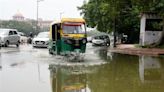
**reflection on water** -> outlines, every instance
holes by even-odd
[[[100,48],[94,51],[97,55],[98,53],[98,57],[99,56],[101,60],[106,60],[104,61],[112,60],[112,57],[113,53],[109,53],[108,51],[108,47],[103,47],[105,48]]]
[[[114,54],[113,57],[112,63],[101,66],[103,68],[98,68],[99,72],[95,73],[95,76],[99,76],[99,78],[97,81],[93,81],[97,79],[93,77],[91,77],[93,80],[92,86],[95,84],[96,84],[94,87],[89,87],[95,92],[129,92],[163,92],[164,88],[163,89],[164,81],[163,75],[164,73],[164,67],[163,69],[164,63],[161,61],[164,61],[164,58],[155,57],[145,56],[138,57],[138,56],[123,55],[119,54]],[[95,89],[98,88],[95,86],[99,85],[99,89]],[[90,80],[90,77],[87,79]],[[104,86],[101,86],[102,85]]]
[[[101,58],[99,59],[107,60],[107,51],[108,53],[107,48],[101,48],[100,49],[93,51],[97,54],[99,54],[97,55]]]
[[[40,68],[40,73],[38,73],[38,64],[34,63],[26,63],[19,65],[13,66],[11,68],[10,64],[5,64],[7,63],[3,62],[2,63],[3,67],[1,72],[0,70],[0,92],[51,92],[51,89],[49,81],[49,74],[48,65],[43,63],[41,64],[40,65],[39,70]]]
[[[157,82],[162,80],[162,72],[161,69],[162,71],[161,67],[162,68],[159,58],[155,57],[145,56],[141,56],[139,62],[139,70],[140,78],[143,83],[146,82]]]
[[[110,63],[103,64],[98,66],[78,67],[80,66],[59,66],[51,65],[49,66],[51,82],[53,92],[163,92],[164,88],[163,89],[164,81],[163,75],[164,73],[164,69],[163,67],[164,63],[162,62],[163,58],[146,56],[142,56],[138,57],[139,56],[133,56],[117,54],[109,54],[112,55],[112,60],[110,59],[107,52],[101,51],[103,52],[97,52],[100,58],[109,57],[105,60]]]
[[[0,92],[2,88],[2,84],[1,83],[2,83],[1,78],[2,74],[1,76],[2,68],[2,64],[1,55],[1,51],[0,53]],[[0,48],[0,50],[1,50],[1,49]]]
[[[52,89],[53,92],[91,92],[87,84],[87,76],[86,72],[87,72],[85,68],[80,66],[59,66],[51,65],[49,66],[50,72],[50,77],[51,81]]]
[[[1,52],[0,54],[0,71],[2,68],[2,63],[1,56]]]
[[[2,53],[0,57],[0,66],[2,67],[0,71],[0,92],[163,92],[164,88],[164,58],[162,57],[139,56],[135,56],[118,54],[110,53],[108,48],[94,47],[90,47],[86,54],[85,61],[83,62],[67,62],[62,59],[55,56],[51,56],[47,54],[48,52],[44,54],[46,50],[44,50],[37,52],[22,52]]]

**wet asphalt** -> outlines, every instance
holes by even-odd
[[[0,92],[163,92],[164,88],[164,58],[163,56],[157,57],[148,56],[144,56],[127,55],[111,53],[110,51],[110,47],[93,47],[91,43],[88,43],[84,59],[82,62],[69,61],[66,57],[60,56],[50,55],[47,48],[34,48],[30,45],[26,44],[22,45],[18,48],[15,46],[10,46],[6,48],[4,46],[0,51]]]
[[[104,50],[105,48],[105,55],[107,55],[107,48],[105,47],[92,47],[92,45],[91,44],[87,44],[87,48],[85,56],[83,61],[81,62],[75,62],[68,61],[66,57],[50,55],[47,48],[34,48],[30,45],[28,44],[24,44],[17,48],[16,46],[2,47],[0,51],[0,92],[51,92],[50,71],[50,65],[61,66],[68,66],[72,67],[77,66],[83,66],[87,67],[90,66],[94,66],[101,65],[107,63],[105,59],[103,61],[99,55],[99,50]]]

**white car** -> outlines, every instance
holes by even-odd
[[[15,46],[19,47],[20,41],[20,36],[18,34],[16,29],[0,29],[0,34],[1,42],[2,46],[8,47],[8,45],[17,45]]]
[[[87,42],[92,42],[92,37],[87,37]]]
[[[108,35],[99,35],[101,36],[96,36],[92,38],[92,44],[93,46],[97,45],[102,46],[110,46],[110,40]]]
[[[40,32],[34,39],[33,37],[32,43],[33,47],[48,47],[49,39],[49,33],[47,32]]]
[[[23,32],[18,32],[18,33],[20,37],[20,43],[23,43],[21,44],[26,43],[27,43],[28,38],[26,36]]]

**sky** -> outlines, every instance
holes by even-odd
[[[56,20],[60,19],[60,14],[61,16],[62,17],[83,17],[81,16],[80,15],[80,11],[78,11],[77,6],[81,6],[83,4],[84,0],[44,0],[39,2],[39,12],[38,17],[43,19],[44,20]],[[36,19],[37,5],[37,0],[0,0],[0,19],[6,19],[4,20],[12,19],[12,16],[18,12],[18,11],[22,13],[25,18]]]

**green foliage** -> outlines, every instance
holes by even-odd
[[[23,32],[28,35],[30,32],[36,33],[34,32],[36,32],[35,29],[35,21],[30,22],[18,21],[11,20],[9,21],[1,21],[0,24],[0,28],[7,28],[16,29],[21,32]]]
[[[87,2],[85,1],[83,5],[77,9],[81,10],[81,15],[84,15],[84,18],[87,22],[88,26],[93,27],[97,27],[98,30],[104,32],[110,32],[114,30],[115,30],[119,33],[123,33],[127,34],[129,38],[127,39],[132,40],[133,38],[133,42],[135,40],[139,40],[138,35],[134,35],[134,33],[135,33],[139,34],[140,20],[140,19],[139,15],[143,12],[156,12],[164,16],[164,0],[90,0]]]

